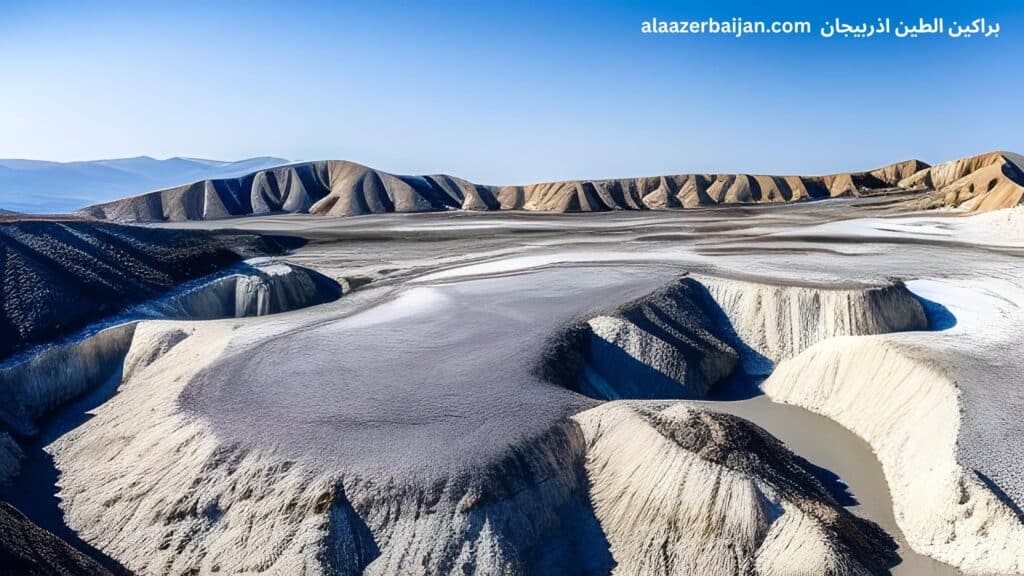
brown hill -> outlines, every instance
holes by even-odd
[[[1005,152],[992,152],[942,163],[922,170],[898,182],[901,187],[911,189],[927,189],[936,191],[934,204],[957,207],[975,211],[986,211],[1012,207],[1021,204],[1024,197],[1024,156]]]
[[[487,186],[446,175],[416,176],[394,175],[346,161],[316,161],[257,171],[239,178],[207,180],[88,207],[82,212],[96,218],[123,221],[175,221],[216,219],[225,217],[284,212],[345,216],[379,213],[454,210],[520,210],[550,212],[585,212],[682,208],[739,203],[773,203],[856,195],[897,188],[898,183],[928,166],[920,161],[910,160],[870,171],[819,176],[778,176],[735,174],[697,174],[600,180],[578,180],[515,186]]]

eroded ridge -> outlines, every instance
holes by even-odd
[[[875,337],[848,337],[823,341],[794,358],[782,363],[763,386],[766,393],[774,399],[828,416],[868,442],[880,460],[892,494],[897,521],[914,549],[972,573],[1018,573],[1024,570],[1024,525],[1019,515],[990,489],[977,474],[961,465],[958,450],[961,416],[960,389],[940,365],[912,345]]]
[[[928,319],[920,302],[902,281],[896,280],[883,284],[838,286],[820,285],[797,285],[697,276],[722,314],[717,318],[732,335],[730,339],[742,352],[745,370],[752,374],[766,374],[777,362],[796,355],[816,343],[836,336],[881,334],[928,329]]]
[[[0,220],[0,360],[27,347],[65,336],[105,317],[119,313],[126,308],[167,293],[182,283],[216,273],[247,258],[280,254],[286,245],[302,242],[251,235],[147,228],[92,222],[66,218],[19,217]]]
[[[232,326],[147,321],[138,327],[127,358],[123,387],[96,418],[58,441],[55,456],[65,479],[62,492],[71,525],[89,541],[139,572],[257,570],[358,573],[539,573],[632,572],[658,567],[712,573],[781,573],[796,569],[794,546],[813,573],[879,574],[894,562],[894,544],[880,529],[847,513],[813,476],[810,468],[762,431],[743,421],[682,404],[648,405],[610,404],[592,409],[565,391],[551,394],[548,402],[565,403],[565,415],[496,439],[495,448],[474,459],[439,456],[415,469],[387,465],[387,447],[374,446],[381,456],[373,466],[309,456],[298,447],[225,440],[212,429],[214,416],[181,409],[200,398],[185,390],[232,339]],[[739,365],[738,339],[708,287],[713,280],[683,277],[650,294],[580,322],[554,341],[555,358],[579,357],[576,367],[551,377],[578,377],[587,370],[603,370],[605,382],[652,397],[662,392],[638,389],[647,381],[700,397],[709,389],[694,384],[723,379]],[[849,289],[833,294],[789,297],[798,314],[836,301],[861,314],[875,314],[891,320],[871,322],[836,321],[830,331],[910,328],[918,318],[890,314],[907,303],[887,290],[906,291],[899,285]],[[635,378],[612,357],[595,361],[592,339],[601,339],[610,351],[657,371],[663,379]],[[380,408],[361,400],[361,429],[381,427],[388,400]],[[364,330],[401,324],[396,318],[380,325],[356,316],[337,326]],[[628,462],[618,460],[633,452],[631,437],[659,450]],[[460,420],[458,405],[433,398],[444,418]],[[724,280],[760,296],[782,288]],[[666,498],[653,508],[634,495],[649,492]],[[796,325],[787,331],[791,342],[809,342]],[[430,434],[463,432],[464,428],[446,423]],[[425,429],[426,423],[395,421],[390,425]],[[751,324],[774,327],[785,314]],[[674,478],[660,488],[649,485],[655,477]],[[541,382],[522,387],[524,393],[540,393]],[[141,411],[153,416],[145,424],[130,416]],[[117,462],[138,462],[129,475]],[[501,431],[483,418],[480,430]],[[284,339],[272,345],[289,351],[293,345]],[[493,309],[494,318],[507,321],[506,311]],[[430,322],[421,310],[410,322]],[[722,488],[718,495],[707,499],[709,486]],[[666,542],[673,547],[668,559],[661,552]],[[444,295],[428,293],[439,303],[449,302]],[[445,355],[438,338],[432,353]],[[339,411],[334,418],[354,418],[355,414]],[[616,331],[602,331],[605,323],[616,323]],[[467,350],[461,338],[451,345]]]
[[[125,361],[140,320],[158,318],[189,320],[250,317],[278,313],[323,303],[341,296],[341,287],[331,280],[311,270],[270,259],[255,259],[228,268],[216,274],[187,283],[160,297],[147,301],[61,340],[31,348],[0,363],[0,486],[6,485],[17,475],[24,452],[16,438],[29,441],[38,434],[41,420],[112,378],[117,379],[131,373],[132,365]],[[163,353],[163,346],[149,352],[155,355]]]
[[[549,380],[599,399],[641,398],[701,398],[732,373],[737,364],[739,353],[725,341],[723,329],[715,324],[715,305],[707,297],[706,290],[696,279],[684,277],[652,293],[607,312],[574,324],[550,341],[539,371]]]
[[[337,216],[453,210],[521,210],[545,212],[599,212],[613,210],[649,210],[746,203],[779,203],[854,195],[894,189],[901,180],[928,166],[917,160],[896,163],[873,170],[820,176],[781,176],[738,174],[683,174],[635,178],[567,181],[505,186],[480,185],[449,175],[408,176],[391,174],[348,161],[332,160],[296,164],[259,171],[237,178],[207,180],[88,207],[83,212],[96,218],[129,221],[165,221],[203,220],[283,211]]]
[[[748,375],[767,375],[778,361],[791,357],[818,342],[835,336],[875,334],[926,329],[929,323],[921,304],[902,282],[862,286],[792,286],[698,275],[684,277],[652,293],[610,311],[571,325],[551,341],[539,371],[550,380],[598,399],[643,398],[706,398],[739,368]]]
[[[196,570],[203,572],[277,571],[355,574],[432,573],[629,573],[654,567],[711,574],[769,574],[804,569],[827,574],[880,574],[895,561],[893,542],[877,527],[846,512],[811,473],[811,468],[759,429],[739,419],[682,405],[607,404],[581,413],[509,445],[504,454],[445,475],[425,485],[410,478],[353,474],[302,460],[282,459],[274,447],[250,448],[220,444],[203,421],[176,410],[176,397],[200,358],[225,341],[222,326],[149,322],[140,326],[129,360],[132,375],[97,422],[76,430],[60,442],[55,455],[69,480],[62,491],[72,523],[88,539],[142,573]],[[128,415],[139,409],[154,416],[145,424]],[[118,463],[128,458],[139,459],[130,475]],[[154,359],[149,351],[157,347],[167,351]]]
[[[952,206],[981,211],[1017,206],[1024,197],[1024,157],[1009,152],[993,152],[942,163],[933,167],[918,160],[902,161],[871,170],[817,176],[734,174],[680,174],[633,178],[578,180],[502,186],[478,184],[448,175],[396,175],[348,161],[335,160],[300,163],[261,170],[238,178],[212,179],[86,207],[82,212],[94,218],[140,222],[206,220],[281,212],[341,216],[457,210],[487,211],[518,210],[559,213],[622,210],[658,210],[744,204],[771,204],[854,196],[899,193],[926,207]]]
[[[739,370],[752,375],[770,375],[762,388],[772,400],[797,405],[830,418],[868,442],[879,458],[892,495],[896,521],[914,550],[972,573],[1015,573],[1022,570],[1024,526],[1012,499],[984,475],[964,466],[958,450],[962,404],[960,388],[928,350],[886,335],[929,329],[930,321],[922,301],[899,280],[888,285],[835,287],[791,286],[700,276],[686,279],[607,315],[600,315],[573,327],[559,343],[576,342],[571,353],[559,348],[555,365],[581,367],[572,372],[580,390],[602,398],[701,397],[715,392],[697,367],[723,353],[740,359]],[[650,316],[700,329],[724,348],[679,338],[669,341],[649,320]],[[623,371],[610,381],[631,384],[611,391],[588,384],[598,370],[608,373],[607,365]],[[613,318],[621,325],[613,332],[596,329],[605,318]],[[663,306],[668,294],[692,306]],[[704,292],[693,291],[697,281]]]
[[[439,473],[437,482],[420,483],[411,478],[349,474],[308,461],[283,458],[270,446],[254,449],[221,444],[203,420],[177,410],[177,397],[204,357],[218,353],[226,342],[227,326],[146,322],[141,325],[128,359],[132,375],[101,417],[102,425],[81,427],[60,442],[56,456],[69,481],[63,491],[71,524],[92,542],[142,573],[197,571],[235,573],[262,571],[320,574],[467,573],[553,573],[568,558],[584,567],[608,561],[585,496],[584,443],[577,426],[566,420],[510,445],[504,454],[470,468]],[[142,409],[153,416],[146,424],[128,414]],[[137,458],[130,475],[116,463]],[[158,347],[167,351],[155,359],[150,352]]]
[[[588,442],[587,465],[595,511],[610,542],[618,574],[781,574],[804,573],[843,575],[883,574],[897,559],[894,542],[881,529],[843,509],[813,474],[813,468],[761,429],[737,417],[698,409],[681,403],[661,404],[615,401],[577,415]]]

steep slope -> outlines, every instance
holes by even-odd
[[[750,374],[768,374],[775,363],[796,355],[819,341],[838,336],[879,334],[928,329],[928,322],[922,306],[902,281],[897,281],[876,285],[822,286],[797,286],[735,280],[697,275],[697,280],[703,285],[727,319],[733,335],[732,342],[746,353],[742,354],[743,368]]]
[[[0,501],[0,574],[31,576],[99,576],[113,574],[109,570],[79,552],[51,533],[37,526],[10,505]]]
[[[878,456],[893,494],[894,509],[900,525],[914,549],[961,568],[972,574],[1018,574],[1024,571],[1024,553],[1019,544],[1024,541],[1024,525],[1015,510],[990,489],[994,484],[983,481],[983,475],[962,465],[957,456],[957,445],[961,438],[962,411],[957,384],[933,361],[921,355],[919,351],[894,339],[875,336],[844,336],[820,342],[795,358],[783,362],[764,385],[765,392],[774,399],[803,407],[830,417],[868,442]]]
[[[587,441],[587,470],[594,509],[617,563],[614,574],[766,575],[770,574],[875,575],[888,573],[887,567],[895,562],[894,543],[881,529],[841,508],[816,477],[813,466],[791,453],[783,444],[759,428],[739,418],[678,403],[611,402],[575,416]]]
[[[92,325],[64,340],[39,346],[0,363],[0,431],[7,429],[24,437],[38,433],[37,422],[116,373],[132,341],[137,320],[156,318],[169,318],[187,320],[264,316],[323,303],[341,296],[341,287],[314,271],[280,262],[254,259],[177,287],[169,293],[130,308],[115,319]],[[6,458],[0,441],[0,485],[10,474],[17,452]]]
[[[346,470],[345,461],[288,457],[273,447],[243,447],[211,432],[207,421],[179,411],[177,397],[202,364],[229,344],[235,327],[222,323],[141,323],[126,362],[132,366],[119,393],[85,424],[54,445],[69,522],[88,540],[140,573],[471,574],[605,574],[617,564],[614,574],[688,573],[718,576],[804,573],[846,575],[884,574],[896,560],[893,543],[879,528],[845,511],[814,476],[813,468],[755,426],[739,419],[680,404],[611,403],[539,426],[529,415],[512,416],[527,432],[509,437],[481,427],[481,441],[497,440],[507,446],[495,456],[456,467],[437,465],[428,474],[398,475],[394,467],[376,474]],[[378,413],[366,413],[370,427]]]
[[[250,235],[217,234],[194,231],[150,229],[71,220],[16,219],[0,223],[0,359],[25,345],[56,337],[81,327],[88,322],[116,312],[131,304],[147,299],[181,282],[208,274],[251,256],[280,252],[282,245],[277,241]]]
[[[1024,159],[1020,155],[1004,152],[993,152],[942,163],[922,170],[898,182],[901,187],[910,189],[917,188],[931,189],[936,191],[933,201],[934,205],[959,207],[974,211],[987,211],[1018,206],[1024,199]]]
[[[0,160],[0,207],[31,213],[66,213],[92,203],[110,200],[144,191],[165,188],[201,179],[235,177],[268,167],[286,164],[287,160],[270,157],[261,157],[231,162],[178,157],[161,160],[144,157],[62,163],[31,160]]]
[[[283,211],[338,216],[350,216],[374,213],[452,210],[520,210],[550,212],[586,212],[680,208],[739,203],[774,203],[853,195],[891,188],[926,165],[913,159],[867,172],[837,174],[819,177],[706,174],[685,174],[670,176],[543,183],[523,186],[484,186],[446,175],[418,176],[393,175],[346,161],[318,161],[259,171],[238,178],[209,180],[88,207],[82,212],[96,218],[124,221],[170,221],[203,220]]]
[[[707,299],[705,288],[692,278],[684,277],[652,293],[612,310],[573,325],[552,340],[539,368],[546,379],[598,399],[702,398],[733,371],[738,361],[737,352],[723,340],[714,320],[714,304]]]
[[[122,374],[131,374],[138,366],[151,360],[144,355],[124,362],[141,318],[211,319],[262,316],[317,304],[340,295],[340,287],[313,271],[264,257],[233,265],[224,270],[177,287],[169,293],[135,306],[114,320],[105,320],[57,342],[44,344],[0,362],[0,497],[38,515],[39,491],[46,491],[47,476],[40,477],[41,454],[53,435],[53,429],[79,417],[83,400],[87,405],[97,397],[114,393],[108,388]],[[71,548],[57,536],[39,528],[15,510],[0,502],[0,574],[107,574]],[[184,333],[173,332],[149,352],[154,355],[162,353],[184,338]],[[41,524],[55,530],[51,519],[43,513]]]
[[[875,285],[821,286],[794,286],[689,274],[641,298],[569,326],[550,341],[538,371],[547,380],[598,399],[705,398],[738,367],[750,375],[768,375],[777,362],[795,356],[817,342],[838,336],[875,334],[928,329],[928,321],[920,303],[901,281]]]
[[[1019,392],[1020,364],[1012,352],[1020,346],[1022,318],[1020,271],[1010,267],[1003,278],[920,280],[910,285],[918,294],[946,308],[943,331],[843,337],[824,340],[782,363],[764,384],[763,390],[776,401],[797,405],[833,419],[869,443],[881,462],[891,492],[897,521],[913,549],[974,574],[1024,574],[1024,482],[1024,447],[1018,441],[1024,428],[1019,417],[1024,400]]]

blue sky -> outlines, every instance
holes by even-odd
[[[913,157],[932,162],[995,149],[1024,150],[1024,6],[1019,2],[822,3],[638,2],[260,2],[0,2],[0,157],[72,160],[147,155],[162,157],[180,155],[228,159],[271,154],[297,160],[348,158],[398,173],[451,173],[485,183],[511,183],[580,177],[607,177],[696,171],[719,172],[815,173],[864,168]],[[710,37],[646,36],[639,33],[642,19],[733,18],[810,20],[816,27],[827,18],[850,20],[986,17],[1001,24],[1000,38],[824,39],[819,36]]]

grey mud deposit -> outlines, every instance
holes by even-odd
[[[538,379],[533,370],[546,338],[565,324],[631,300],[686,272],[803,285],[843,285],[929,277],[962,278],[1003,274],[1020,263],[1020,249],[980,247],[946,232],[958,218],[937,216],[919,230],[905,223],[888,229],[889,201],[883,198],[772,207],[695,210],[678,213],[585,215],[465,214],[388,215],[339,220],[290,215],[191,225],[236,227],[246,231],[300,235],[311,241],[289,259],[348,282],[371,283],[365,290],[296,319],[294,328],[270,330],[267,338],[238,342],[188,386],[180,402],[207,421],[225,438],[242,446],[271,444],[288,456],[359,474],[384,474],[424,483],[454,469],[470,472],[496,457],[503,447],[541,433],[556,421],[594,405],[594,401]],[[902,561],[893,574],[958,574],[956,570],[910,551],[894,522],[889,492],[877,460],[863,441],[823,418],[758,397],[740,402],[715,403],[712,407],[744,416],[784,440],[797,453],[845,478],[859,504],[851,509],[883,526],[900,540]],[[847,219],[878,218],[871,227],[846,227]],[[949,260],[971,262],[970,268],[949,269]]]
[[[537,345],[564,324],[604,304],[625,301],[652,290],[672,277],[670,272],[649,267],[606,269],[587,265],[529,271],[513,276],[418,286],[364,310],[285,333],[228,352],[186,389],[182,404],[210,421],[232,443],[270,442],[292,456],[306,456],[335,469],[363,474],[384,473],[425,482],[445,477],[453,470],[469,471],[501,457],[508,446],[534,438],[571,415],[597,403],[540,379],[534,372],[544,348]],[[287,426],[266,427],[265,422],[288,422]]]
[[[513,447],[528,445],[574,415],[601,403],[541,378],[536,368],[551,337],[567,327],[652,292],[685,274],[807,287],[855,287],[888,283],[894,279],[969,282],[983,277],[1014,281],[1022,253],[1017,246],[980,244],[957,234],[960,217],[938,213],[915,219],[885,197],[778,206],[699,209],[678,212],[569,215],[444,213],[374,216],[344,219],[289,215],[179,225],[301,237],[309,242],[284,259],[335,280],[347,292],[343,298],[312,307],[238,323],[225,351],[189,382],[174,405],[212,429],[218,442],[253,453],[270,451],[309,470],[424,489],[455,476],[469,477],[492,468]],[[897,539],[903,562],[892,569],[894,574],[958,574],[956,570],[911,551],[894,520],[893,505],[879,461],[865,442],[831,421],[796,407],[775,404],[753,389],[749,398],[698,404],[749,419],[786,443],[796,454],[833,473],[850,488],[849,510],[880,525]],[[1023,399],[965,382],[964,437],[971,441],[962,458],[1009,500],[1019,497],[1014,466],[992,450],[1011,450],[998,441],[1020,426],[1011,419],[985,420],[979,410],[1024,408]],[[915,332],[907,338],[944,338],[941,332]],[[1007,362],[997,374],[1013,377],[1015,365]],[[957,325],[952,315],[935,330]]]

